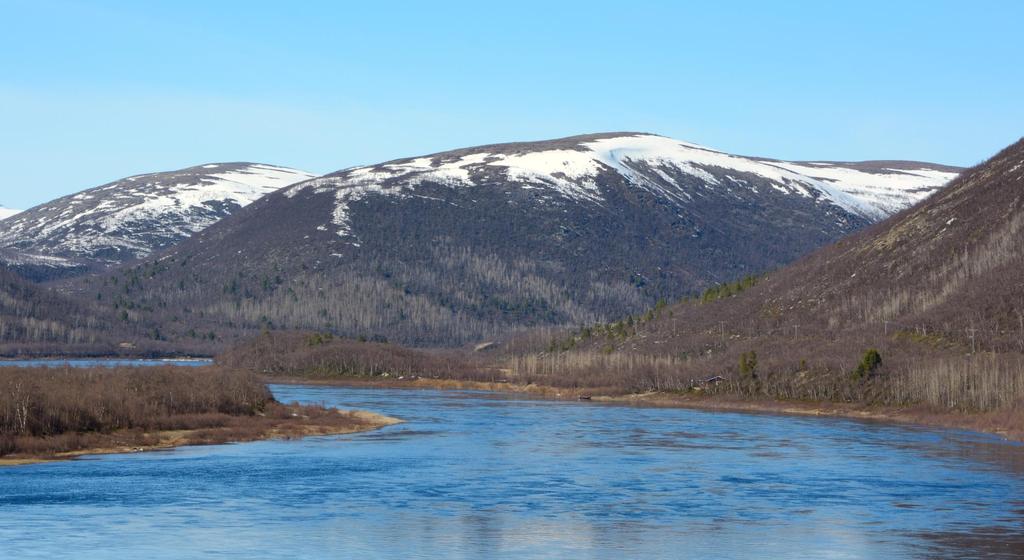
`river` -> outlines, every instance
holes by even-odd
[[[33,358],[29,359],[18,359],[0,360],[0,367],[11,367],[34,368],[42,367],[54,369],[65,368],[90,368],[101,367],[106,368],[162,366],[198,367],[211,365],[214,360],[205,358],[179,358],[157,359],[111,358],[64,358],[42,359]]]
[[[0,469],[0,558],[426,558],[508,559],[756,558],[787,559],[1024,558],[1024,447],[986,435],[843,420],[542,401],[488,393],[294,386],[272,386],[279,399],[367,409],[402,418],[407,423],[364,434],[179,449]]]

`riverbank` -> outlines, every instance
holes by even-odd
[[[571,401],[585,400],[591,402],[636,406],[668,407],[715,411],[831,417],[971,431],[995,435],[1011,441],[1024,442],[1024,410],[998,411],[971,414],[945,410],[938,410],[923,406],[898,408],[868,405],[855,403],[812,402],[744,399],[719,395],[702,395],[698,393],[674,393],[654,392],[638,394],[621,394],[593,389],[567,389],[536,385],[423,378],[338,377],[334,378],[266,377],[266,383],[364,387],[453,390],[472,390],[524,395],[536,398]]]
[[[144,367],[88,367],[67,369],[0,367],[0,465],[67,459],[90,454],[121,453],[195,445],[347,433],[372,429],[397,421],[370,413],[341,411],[314,405],[285,404],[277,401],[263,382],[254,373],[218,368],[148,366]]]
[[[0,368],[13,367],[44,368],[123,368],[149,366],[180,366],[199,367],[214,366],[213,360],[208,358],[197,358],[193,357],[177,359],[169,358],[150,359],[146,358],[78,358],[58,357],[56,358],[36,358],[20,359],[0,358]]]
[[[208,419],[209,427],[152,431],[134,430],[120,430],[110,433],[75,433],[70,437],[82,447],[60,452],[16,453],[0,457],[0,467],[69,460],[88,455],[119,454],[166,450],[184,446],[238,443],[274,439],[293,439],[312,436],[340,435],[374,430],[402,422],[395,418],[360,410],[351,411],[305,405],[288,405],[273,403],[266,412],[251,416],[223,416]],[[46,438],[36,438],[41,447],[47,445]]]
[[[88,361],[107,362],[132,361],[155,362],[197,362],[212,363],[216,356],[210,355],[147,353],[134,354],[130,353],[120,354],[112,354],[106,352],[93,355],[84,353],[74,354],[49,353],[33,354],[0,354],[0,367],[9,362],[42,361],[62,361],[75,362]]]

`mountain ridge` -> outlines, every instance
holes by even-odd
[[[573,173],[575,178],[599,174],[601,165],[633,174],[639,171],[623,164],[627,161],[670,161],[687,164],[682,170],[699,176],[704,168],[715,167],[753,173],[781,182],[795,182],[818,194],[822,194],[845,209],[872,220],[880,219],[923,198],[954,176],[956,168],[915,162],[894,162],[891,168],[880,167],[885,161],[828,164],[823,162],[789,162],[773,159],[738,156],[694,144],[646,133],[597,133],[536,142],[515,142],[458,149],[415,157],[392,160],[375,165],[346,168],[292,187],[291,194],[302,188],[344,187],[346,182],[360,186],[383,181],[397,182],[403,175],[414,180],[440,180],[452,183],[469,180],[472,172],[486,166],[507,170],[509,180],[530,178],[531,173],[553,177]],[[848,177],[819,179],[799,173],[803,171],[824,172],[829,165],[844,171]],[[881,197],[898,200],[872,201],[871,182],[892,182],[894,177],[904,184],[888,185]],[[585,198],[592,194],[580,189],[571,189],[563,194]],[[554,161],[544,161],[536,155],[550,154]],[[585,154],[589,149],[595,156],[579,158],[574,153]],[[856,188],[841,188],[856,179]],[[557,158],[563,158],[561,170]],[[658,183],[656,178],[645,182]]]
[[[775,268],[869,224],[884,210],[828,184],[772,165],[652,135],[626,136],[608,133],[563,139],[470,148],[346,169],[272,192],[126,275],[139,277],[126,289],[123,274],[116,289],[110,279],[73,283],[73,289],[138,310],[139,324],[159,323],[164,337],[180,336],[185,327],[163,324],[161,309],[184,309],[179,319],[190,330],[213,331],[234,338],[265,329],[315,328],[347,335],[425,345],[457,345],[529,326],[582,324],[640,309],[662,298],[673,299],[733,278]],[[943,180],[886,171],[881,179],[908,178],[938,188]],[[913,192],[907,197],[924,197],[928,192]]]
[[[23,267],[31,266],[86,270],[90,268],[111,266],[150,256],[175,244],[280,187],[312,177],[309,173],[283,167],[242,162],[204,164],[173,171],[134,175],[56,199],[24,211],[0,223],[0,252],[17,254],[8,261]]]

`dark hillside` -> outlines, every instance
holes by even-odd
[[[694,381],[721,374],[727,381],[719,390],[788,398],[857,400],[894,404],[919,402],[972,410],[1016,405],[1024,392],[1024,140],[1009,147],[986,162],[965,172],[944,190],[916,206],[754,282],[712,290],[704,297],[667,306],[611,324],[593,325],[544,343],[546,352],[516,357],[518,372],[561,382],[587,384],[599,379],[635,390],[687,390]],[[867,355],[872,348],[879,352],[881,364]]]
[[[32,283],[4,267],[0,267],[0,355],[7,356],[38,353],[62,353],[76,350],[86,352],[101,350],[108,352],[113,339],[109,323],[101,319],[94,310],[59,294],[50,289]]]
[[[614,132],[542,142],[482,146],[350,169],[274,192],[191,238],[157,260],[114,274],[79,279],[70,286],[85,298],[101,298],[110,317],[128,312],[126,325],[142,336],[156,331],[170,345],[225,344],[268,330],[319,330],[341,336],[424,346],[459,346],[523,328],[587,324],[639,311],[663,298],[674,299],[738,277],[776,268],[875,221],[894,204],[907,204],[934,191],[954,174],[921,163],[859,170],[837,164],[814,164],[815,174],[856,177],[857,195],[848,194],[839,180],[811,178],[771,162],[739,157],[653,135]]]
[[[774,274],[745,297],[762,299],[762,316],[776,315],[776,328],[799,322],[821,332],[871,328],[885,331],[910,328],[966,343],[973,335],[977,350],[1019,350],[1024,297],[1024,140],[1000,152],[986,163],[968,171],[935,196],[885,222],[842,241]],[[744,303],[740,301],[723,305],[724,309]]]

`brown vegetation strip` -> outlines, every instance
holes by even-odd
[[[0,464],[13,464],[70,458],[86,454],[119,453],[183,446],[348,433],[373,429],[395,423],[395,419],[360,411],[344,411],[312,405],[285,404],[275,401],[264,384],[253,374],[216,368],[166,368],[146,368],[50,370],[0,369]]]
[[[575,399],[586,394],[594,399],[639,404],[839,416],[959,428],[992,433],[1024,441],[1024,355],[987,353],[967,356],[904,351],[894,359],[888,353],[894,347],[882,346],[884,361],[858,371],[856,353],[832,365],[791,360],[799,352],[764,353],[738,341],[713,352],[681,357],[616,351],[611,353],[582,349],[531,354],[493,350],[484,353],[411,349],[389,344],[356,342],[313,333],[267,333],[217,358],[223,365],[258,372],[274,382],[314,383],[371,386],[490,390],[525,393],[546,398]]]

